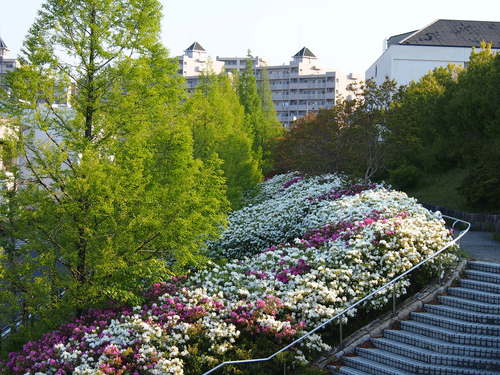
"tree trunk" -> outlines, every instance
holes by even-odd
[[[90,29],[90,35],[89,58],[87,72],[87,93],[85,115],[85,136],[89,141],[92,139],[93,129],[93,117],[95,110],[95,99],[96,101],[95,92],[96,91],[95,84],[95,74],[97,69],[95,65],[96,51],[97,47],[96,44],[94,28],[92,26]],[[96,11],[94,7],[90,10],[91,25],[96,25]]]

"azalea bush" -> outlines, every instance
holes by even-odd
[[[213,256],[232,258],[253,255],[274,244],[285,243],[303,235],[313,229],[332,223],[361,221],[374,210],[379,210],[389,217],[401,212],[412,214],[429,215],[428,211],[404,193],[390,190],[381,185],[373,184],[354,184],[342,176],[330,174],[305,178],[293,172],[283,175],[277,175],[262,185],[261,190],[243,209],[233,212],[229,217],[229,226],[218,241],[211,244]]]
[[[332,175],[305,178],[296,174],[278,175],[262,184],[259,192],[246,207],[231,216],[229,226],[220,241],[211,244],[211,251],[215,258],[206,268],[153,285],[145,294],[146,303],[142,306],[91,311],[87,314],[36,341],[27,343],[20,352],[10,354],[3,366],[5,374],[83,374],[200,374],[223,361],[266,356],[337,313],[443,247],[452,237],[439,213],[431,213],[403,193],[390,190],[380,185],[349,184],[343,177]],[[328,335],[313,335],[288,353],[289,359],[295,366],[304,365],[318,353],[330,349]],[[451,251],[431,262],[426,272],[437,274],[457,258]],[[393,293],[389,290],[380,293],[360,308],[367,311],[380,308],[388,303]],[[410,282],[405,278],[394,287],[398,297],[405,294]],[[220,373],[242,373],[235,367],[228,367]],[[359,311],[351,310],[344,323]]]
[[[337,175],[327,175],[305,178],[294,172],[282,175],[277,175],[262,185],[259,193],[250,201],[246,207],[232,213],[229,218],[229,226],[218,241],[211,244],[213,256],[238,257],[260,252],[263,248],[279,243],[283,243],[295,237],[303,235],[310,227],[306,227],[305,219],[316,212],[316,210],[328,201],[320,198],[336,191],[344,191],[349,185],[344,177]]]

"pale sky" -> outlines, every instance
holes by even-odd
[[[414,1],[400,0],[352,0],[348,1],[328,0],[161,0],[164,7],[162,38],[171,55],[179,55],[194,41],[198,41],[212,57],[221,56],[244,56],[249,48],[253,55],[265,57],[270,64],[276,65],[289,62],[291,56],[305,45],[319,58],[321,66],[352,72],[363,73],[381,54],[384,39],[390,36],[422,28],[439,18],[469,20],[500,21],[500,0],[418,0]],[[27,30],[34,20],[37,11],[44,0],[0,0],[0,35],[16,57]]]

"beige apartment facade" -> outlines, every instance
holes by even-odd
[[[258,82],[262,80],[264,69],[268,74],[272,96],[279,120],[285,127],[289,127],[295,120],[320,109],[334,106],[336,99],[340,96],[347,98],[352,94],[347,89],[348,85],[360,80],[360,75],[351,73],[347,74],[331,69],[326,69],[320,66],[318,58],[307,48],[303,48],[293,56],[291,61],[287,64],[279,65],[268,65],[267,61],[260,57],[217,57],[215,61],[209,58],[206,51],[198,42],[194,42],[179,59],[179,73],[186,78],[188,91],[194,90],[202,73],[207,71],[218,73],[223,71],[230,72],[235,71],[240,72],[246,68],[247,61],[251,60],[255,70],[256,76]]]
[[[9,50],[7,46],[1,37],[0,38],[0,85],[2,85],[3,78],[5,74],[12,71],[16,69],[17,65],[17,63],[16,59],[10,57]]]
[[[0,89],[3,85],[3,81],[5,74],[12,71],[16,69],[17,65],[16,59],[10,58],[9,54],[9,50],[7,46],[0,36]],[[7,136],[11,134],[10,129],[6,126],[7,120],[0,117],[0,148],[5,147],[4,140]],[[0,171],[5,172],[7,162],[0,157]]]
[[[293,56],[288,65],[266,66],[273,98],[279,121],[286,127],[289,127],[293,121],[310,113],[315,112],[322,108],[334,107],[337,97],[341,96],[347,99],[351,94],[347,89],[349,84],[359,80],[359,75],[342,73],[338,71],[321,67],[318,59],[308,48],[304,47]],[[262,69],[257,69],[257,80],[262,79]]]
[[[254,70],[264,67],[268,65],[267,61],[261,57],[255,56],[257,57],[221,57],[217,56],[216,61],[222,62],[224,66],[225,71],[232,72],[236,71],[242,73],[246,68],[248,61],[252,63]]]
[[[225,64],[222,62],[212,60],[205,49],[197,42],[194,42],[185,50],[183,55],[178,57],[179,66],[178,73],[185,77],[187,81],[187,88],[191,93],[197,85],[199,80],[199,76],[203,73],[211,72],[212,73],[218,74],[222,72]]]

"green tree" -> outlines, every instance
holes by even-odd
[[[381,174],[386,166],[386,152],[387,148],[385,142],[388,131],[387,127],[392,99],[397,92],[397,85],[395,81],[387,79],[378,86],[372,79],[360,84],[353,84],[350,89],[355,97],[351,100],[341,99],[337,101],[336,108],[340,115],[344,143],[346,148],[350,151],[351,158],[350,165],[346,169],[348,173],[367,181]]]
[[[260,81],[258,87],[258,91],[261,101],[264,125],[263,127],[265,143],[263,147],[264,153],[264,161],[268,164],[264,164],[264,170],[266,173],[274,169],[274,161],[272,157],[277,138],[281,137],[284,133],[284,129],[278,118],[274,103],[272,99],[272,93],[267,68],[263,67],[260,71],[261,72]]]
[[[498,160],[500,160],[500,112],[497,107],[500,100],[500,54],[491,52],[491,44],[482,43],[480,51],[472,51],[466,70],[458,78],[456,89],[450,93],[447,108],[447,127],[449,131],[449,142],[450,148],[457,150],[457,157],[462,166],[468,170],[468,175],[464,180],[460,190],[472,208],[495,212],[500,209],[500,173]]]
[[[208,159],[206,163],[194,158],[191,131],[182,110],[184,95],[182,80],[176,73],[176,62],[168,57],[159,40],[161,8],[158,0],[46,0],[26,39],[19,69],[7,77],[8,90],[2,95],[0,111],[8,117],[11,128],[17,135],[10,140],[17,144],[19,163],[10,179],[4,176],[3,181],[16,184],[16,190],[3,188],[2,212],[6,254],[2,258],[5,271],[2,286],[10,287],[10,295],[24,311],[49,314],[63,305],[78,309],[107,300],[138,303],[143,286],[203,261],[203,250],[206,240],[214,237],[224,221],[227,208],[224,179],[218,163]],[[58,105],[68,97],[71,107]]]
[[[267,108],[265,113],[263,109],[263,100],[259,94],[256,77],[254,72],[253,61],[249,59],[247,62],[246,69],[237,78],[237,90],[240,100],[245,112],[245,125],[253,135],[253,149],[257,158],[261,160],[263,170],[268,173],[272,167],[272,156],[271,151],[273,138],[280,135],[280,130],[276,126],[276,120],[272,118],[272,112]],[[266,101],[266,108],[269,104],[268,99]]]
[[[295,121],[293,127],[282,137],[277,140],[275,150],[274,148],[275,171],[279,173],[284,173],[297,170],[307,174],[317,175],[334,172],[342,172],[349,161],[349,155],[342,142],[342,132],[340,124],[337,118],[337,113],[332,109],[322,109],[316,114],[311,114]]]
[[[390,131],[387,138],[388,156],[388,169],[396,171],[403,166],[411,166],[424,173],[440,169],[449,168],[452,163],[454,149],[450,149],[446,143],[450,138],[449,129],[447,129],[445,111],[448,93],[453,90],[456,80],[462,69],[462,67],[450,65],[446,67],[439,67],[423,76],[419,81],[412,81],[408,86],[404,86],[394,98],[388,127]]]
[[[500,193],[498,189],[500,176],[497,162],[500,158],[500,119],[498,111],[500,75],[500,56],[492,52],[491,45],[483,42],[479,50],[473,50],[465,69],[457,66],[439,67],[425,75],[417,82],[412,82],[398,94],[393,104],[389,124],[390,132],[388,141],[391,176],[402,175],[412,170],[423,176],[428,175],[438,175],[444,172],[465,171],[467,175],[461,184],[459,180],[452,182],[469,204],[467,209],[477,209],[494,211],[500,208],[498,204]]]
[[[387,80],[380,86],[371,81],[351,86],[354,99],[347,99],[339,98],[334,108],[322,109],[317,113],[299,120],[295,123],[290,132],[280,139],[277,145],[275,154],[278,171],[284,171],[298,169],[305,173],[318,174],[332,172],[341,172],[356,178],[361,178],[367,181],[381,173],[385,169],[386,151],[385,141],[392,97],[396,92],[395,82]]]
[[[500,94],[497,85],[500,81],[499,72],[498,54],[494,54],[491,49],[491,44],[482,43],[482,48],[478,51],[473,49],[466,69],[458,75],[456,86],[449,89],[446,111],[447,129],[454,132],[449,135],[455,146],[462,143],[465,138],[468,142],[460,148],[465,161],[474,163],[483,157],[482,152],[485,146],[490,147],[491,142],[495,143],[500,135],[500,128],[498,108],[498,101]]]
[[[253,188],[262,178],[259,162],[252,150],[253,135],[245,126],[245,112],[227,74],[202,76],[201,82],[192,98],[190,98],[188,112],[191,117],[190,121],[193,133],[195,156],[203,160],[209,160],[214,157],[222,160],[222,167],[227,184],[227,193],[233,209],[241,205],[245,192]]]

